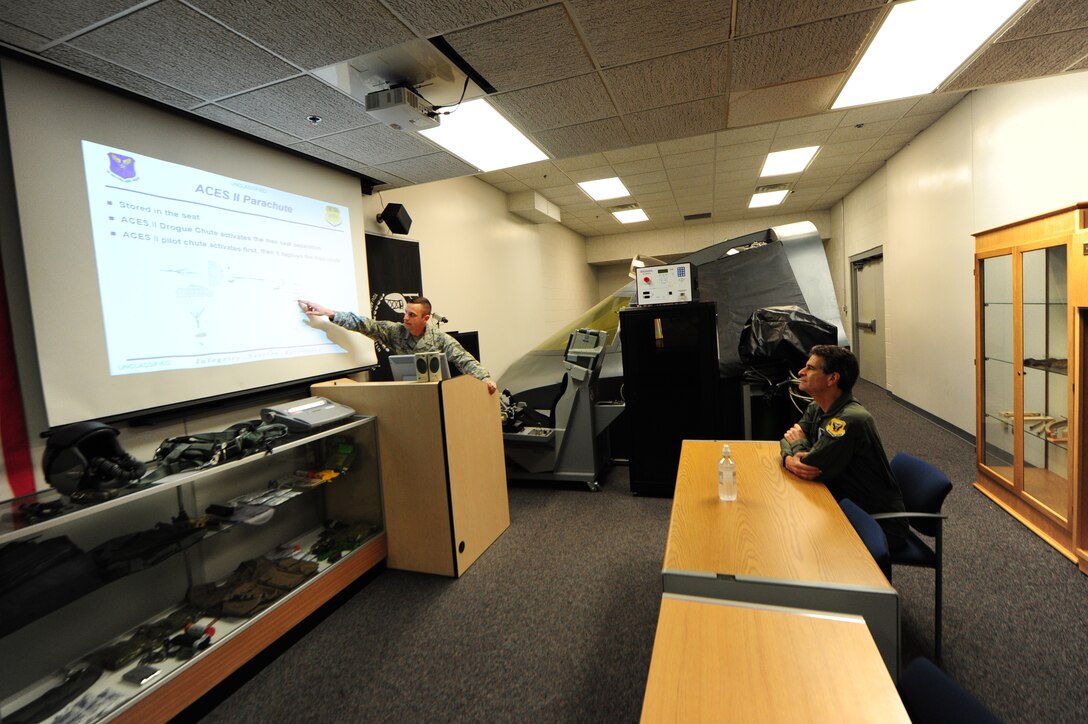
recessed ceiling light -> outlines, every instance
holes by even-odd
[[[820,147],[815,145],[809,147],[799,148],[769,153],[761,170],[760,177],[777,176],[798,173],[805,169]]]
[[[777,205],[781,203],[789,192],[789,189],[775,191],[758,193],[754,193],[747,208],[756,208]]]
[[[618,177],[608,178],[577,183],[587,195],[596,200],[604,200],[629,196],[631,194]]]
[[[832,106],[835,109],[931,93],[1021,7],[1026,0],[913,0],[894,4],[882,26]]]
[[[612,212],[614,217],[619,221],[624,224],[644,221],[648,221],[648,217],[642,208],[636,208],[620,211]]]
[[[482,171],[490,171],[547,159],[546,155],[482,98],[464,102],[448,113],[441,117],[441,125],[435,128],[420,131],[421,134]]]

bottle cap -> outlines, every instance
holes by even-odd
[[[722,453],[723,457],[728,457],[731,453],[730,448],[728,444],[723,444],[722,449]]]

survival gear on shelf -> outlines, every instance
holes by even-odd
[[[204,433],[172,437],[163,441],[155,452],[154,459],[158,466],[149,476],[156,479],[179,472],[216,465],[238,459],[255,452],[270,450],[274,442],[288,435],[287,425],[277,423],[266,424],[258,420],[235,423],[221,432]]]

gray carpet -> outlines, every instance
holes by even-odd
[[[626,469],[619,465],[604,475],[602,493],[551,486],[510,486],[511,527],[460,580],[384,569],[179,718],[209,722],[518,721],[638,721],[661,593],[660,573],[671,500],[630,496]],[[855,393],[875,414],[889,454],[904,450],[929,459],[947,472],[956,484],[944,508],[947,513],[944,668],[1007,722],[1083,721],[1088,692],[1088,577],[972,488],[974,445],[900,405],[880,389],[862,381]],[[896,567],[893,581],[902,594],[904,659],[932,652],[932,573]]]

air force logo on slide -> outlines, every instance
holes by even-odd
[[[341,225],[341,214],[339,208],[331,205],[326,205],[325,210],[325,219],[328,224],[335,227]]]
[[[108,152],[109,162],[108,172],[121,181],[129,182],[139,180],[136,174],[135,161],[132,157],[122,155],[115,152]]]
[[[846,432],[846,422],[839,418],[832,418],[825,426],[824,430],[832,437],[839,438]]]

